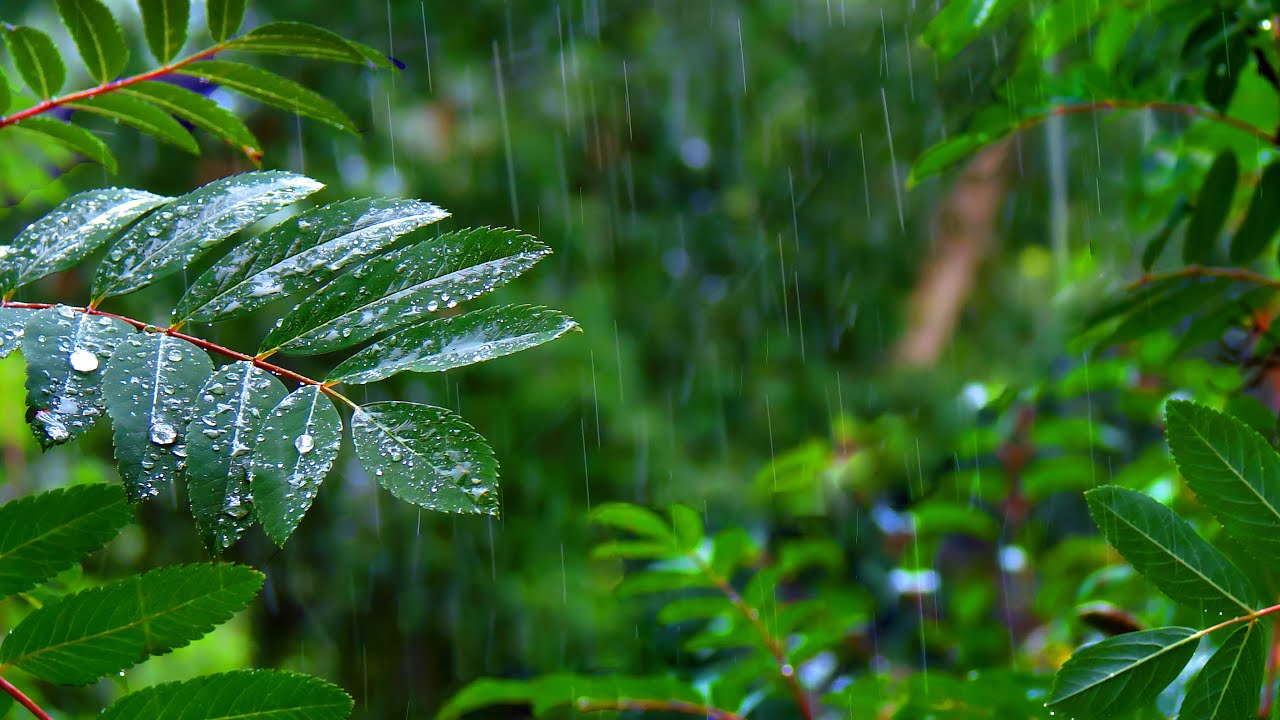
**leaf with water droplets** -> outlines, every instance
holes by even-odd
[[[15,238],[5,259],[3,290],[11,290],[53,273],[68,269],[109,240],[140,216],[170,199],[139,190],[109,188],[82,192],[65,200],[48,213],[28,226]]]
[[[431,204],[407,200],[385,199],[361,199],[341,202],[309,210],[286,220],[234,249],[195,281],[172,314],[175,321],[190,320],[205,322],[241,316],[278,298],[314,289],[333,277],[343,268],[384,250],[404,235],[448,216],[447,212]]]
[[[209,356],[202,350],[187,342],[164,334],[147,332],[131,335],[117,348],[103,375],[103,391],[106,408],[112,420],[115,442],[115,452],[121,476],[131,501],[136,502],[157,495],[160,488],[179,480],[186,463],[186,428],[195,411],[194,398],[214,369]]]
[[[307,177],[285,172],[269,171],[245,173],[221,179],[178,198],[158,209],[133,227],[112,247],[99,267],[94,283],[93,296],[98,299],[134,291],[187,266],[192,260],[227,237],[274,212],[319,190],[322,184]]]
[[[368,261],[332,281],[304,303],[293,309],[263,342],[263,349],[277,349],[289,354],[318,354],[351,346],[420,319],[429,314],[476,297],[514,279],[551,252],[547,247],[532,237],[510,229],[476,228],[447,233]]]
[[[337,456],[341,442],[342,422],[335,407],[317,385],[303,385],[275,406],[265,421],[253,453],[250,487],[255,510],[264,530],[278,545],[283,546],[313,502],[315,495]]]
[[[253,510],[249,479],[254,444],[269,413],[286,394],[286,389],[277,378],[246,360],[223,366],[208,379],[195,400],[195,415],[187,428],[188,471],[187,478],[192,511],[207,545],[217,552],[231,546],[253,523]]]
[[[103,369],[117,347],[133,330],[128,324],[114,318],[86,313],[66,306],[58,306],[34,312],[29,318],[22,339],[22,351],[29,364],[26,385],[31,427],[38,441],[45,448],[68,441],[91,427],[104,410],[100,388]]]
[[[24,334],[27,321],[35,311],[26,308],[0,307],[0,358],[6,357],[15,350],[19,348]]]
[[[371,345],[342,363],[329,374],[328,381],[361,384],[378,381],[404,371],[437,372],[468,365],[511,354],[548,342],[578,328],[577,323],[563,313],[543,307],[523,305],[488,308],[453,317],[433,320],[401,330]]]
[[[362,406],[354,411],[351,427],[356,453],[364,469],[397,497],[425,508],[442,512],[498,514],[497,480],[498,464],[492,450],[472,427],[452,412],[442,408],[410,402],[381,402]]]

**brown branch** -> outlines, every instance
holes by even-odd
[[[621,699],[614,701],[606,701],[583,699],[575,704],[577,710],[582,713],[627,711],[640,712],[668,712],[707,718],[711,720],[744,720],[736,713],[709,705],[670,700],[630,699]]]
[[[16,687],[0,676],[0,689],[29,711],[37,718],[41,720],[52,720],[51,716],[44,711],[31,699]]]
[[[1276,135],[1255,125],[1210,108],[1200,106],[1159,101],[1152,101],[1117,99],[1105,99],[1091,102],[1057,105],[1049,108],[1036,116],[1024,119],[1012,128],[1013,132],[1022,131],[1054,116],[1063,116],[1113,110],[1151,110],[1211,121],[1226,125],[1272,145],[1278,144]]]
[[[1191,265],[1179,269],[1160,273],[1146,273],[1130,284],[1126,289],[1133,290],[1157,282],[1169,279],[1206,277],[1213,278],[1223,278],[1280,290],[1280,279],[1272,278],[1246,269],[1236,268],[1211,267],[1195,265]]]

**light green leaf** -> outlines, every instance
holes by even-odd
[[[12,60],[20,76],[30,89],[41,99],[49,99],[60,90],[65,82],[66,70],[60,55],[53,41],[47,34],[30,27],[4,27],[4,37]]]
[[[207,545],[211,550],[220,551],[229,547],[250,527],[254,519],[249,475],[254,445],[267,415],[286,396],[287,390],[276,377],[245,360],[223,366],[209,378],[196,400],[195,415],[187,430],[188,471],[187,478],[192,511]]]
[[[676,550],[674,545],[666,543],[643,540],[625,540],[600,543],[593,547],[589,557],[593,559],[611,559],[615,558],[632,559],[644,559],[655,560],[668,558],[674,554]]]
[[[0,667],[15,667],[55,684],[85,684],[132,666],[151,655],[159,655],[191,643],[247,606],[260,590],[265,576],[251,568],[227,563],[165,567],[60,598],[32,612],[12,630],[0,648]]]
[[[100,266],[95,277],[93,295],[98,299],[134,291],[185,267],[194,259],[229,236],[268,215],[319,190],[323,186],[312,179],[285,172],[270,171],[245,173],[221,179],[178,198],[138,223],[113,246]]]
[[[34,411],[29,422],[37,440],[46,448],[73,439],[91,427],[104,410],[100,389],[102,372],[118,344],[133,331],[130,326],[119,320],[105,316],[88,314],[66,306],[58,306],[34,312],[28,319],[23,338],[23,353],[28,363],[26,386],[28,406]]]
[[[133,518],[120,487],[96,483],[72,486],[22,498],[0,506],[0,598],[26,591],[78,562],[110,541]]]
[[[1239,176],[1239,164],[1234,151],[1227,149],[1218,155],[1204,177],[1186,232],[1183,251],[1183,259],[1186,264],[1207,263],[1212,261],[1217,245],[1217,241],[1230,210]]]
[[[4,113],[9,109],[12,98],[12,94],[9,87],[8,79],[3,70],[0,70],[0,114]]]
[[[696,620],[706,620],[735,611],[729,600],[719,595],[698,596],[678,598],[665,604],[658,613],[657,618],[660,623],[670,625]]]
[[[243,720],[249,718],[257,720],[342,720],[348,717],[354,702],[341,688],[314,677],[279,670],[241,670],[201,676],[186,681],[163,683],[127,695],[106,708],[99,716],[100,720]]]
[[[1227,720],[1237,718],[1252,718],[1257,716],[1266,661],[1263,623],[1251,622],[1239,628],[1228,637],[1188,685],[1179,713],[1180,718],[1203,720]]]
[[[6,357],[21,346],[22,338],[24,334],[27,320],[36,311],[24,308],[7,307],[0,307],[0,358]]]
[[[206,97],[171,83],[156,81],[145,81],[124,88],[118,91],[150,103],[215,136],[255,159],[261,155],[260,143],[237,116]]]
[[[342,37],[328,30],[310,24],[298,22],[273,22],[256,28],[230,43],[227,49],[363,64],[369,62],[366,57]]]
[[[44,216],[27,226],[14,240],[6,257],[3,288],[10,291],[46,276],[72,267],[113,237],[139,217],[170,199],[142,191],[116,188],[107,188],[79,193],[65,200]]]
[[[142,15],[144,30],[150,50],[158,62],[165,64],[171,61],[181,50],[186,41],[190,10],[190,0],[138,0]]]
[[[257,67],[231,62],[209,60],[182,67],[178,72],[217,83],[231,90],[269,105],[325,122],[337,128],[351,132],[357,132],[355,124],[338,106],[322,96],[293,81]]]
[[[1264,559],[1274,558],[1280,550],[1280,457],[1262,436],[1242,422],[1204,406],[1184,401],[1170,401],[1166,407],[1166,424],[1170,449],[1179,470],[1202,503],[1216,516],[1230,535]]]
[[[90,75],[100,83],[107,83],[117,78],[125,67],[128,57],[128,48],[121,28],[109,9],[98,0],[57,0],[58,12],[73,39]]]
[[[185,128],[166,112],[136,97],[117,93],[106,93],[66,104],[67,107],[100,115],[130,126],[144,133],[171,144],[193,154],[199,154],[199,146],[189,132]]]
[[[403,329],[371,345],[342,363],[329,374],[328,381],[356,384],[371,383],[405,371],[438,372],[512,354],[550,341],[578,328],[577,323],[560,312],[541,307],[523,305],[488,308],[453,317],[433,320]]]
[[[1167,508],[1144,494],[1109,484],[1085,493],[1092,516],[1105,537],[1135,568],[1173,600],[1213,615],[1239,616],[1256,610],[1257,594],[1249,580],[1228,558],[1202,538],[1184,521]]]
[[[1078,650],[1058,672],[1046,704],[1055,714],[1061,712],[1067,717],[1116,717],[1125,711],[1150,701],[1175,679],[1193,655],[1199,638],[1193,629],[1180,627],[1166,627],[1118,635]]]
[[[677,504],[670,507],[669,511],[671,515],[673,527],[678,539],[678,545],[681,550],[687,552],[695,550],[705,538],[705,529],[702,517],[698,512],[686,506]]]
[[[672,529],[662,517],[650,509],[629,503],[611,502],[594,506],[587,518],[592,522],[627,531],[631,533],[661,541],[674,547],[676,539]]]
[[[991,27],[1005,20],[1013,9],[1019,5],[1019,0],[949,0],[946,6],[927,25],[923,34],[924,42],[934,49],[941,61],[948,61]]]
[[[108,172],[113,173],[118,171],[117,161],[105,143],[88,130],[71,123],[34,115],[10,126],[10,130],[20,134],[26,132],[44,139],[51,139],[71,150],[84,156],[90,160],[104,166]]]
[[[210,34],[216,42],[223,42],[235,35],[243,21],[247,0],[206,0],[206,17]]]
[[[453,696],[437,716],[435,720],[456,720],[476,710],[497,706],[533,706],[533,717],[543,717],[558,709],[572,709],[580,713],[633,711],[642,712],[673,706],[683,714],[709,717],[712,713],[692,711],[705,705],[705,698],[681,680],[669,677],[597,676],[562,674],[549,674],[526,680],[484,679],[471,683]]]
[[[351,430],[357,456],[365,470],[394,495],[425,508],[442,512],[499,514],[497,475],[498,464],[492,450],[472,427],[450,411],[442,408],[409,402],[381,402],[362,406],[353,412]]]
[[[511,281],[551,252],[548,248],[531,237],[509,229],[477,228],[451,232],[370,260],[332,281],[312,298],[291,311],[263,342],[262,349],[277,349],[290,354],[315,354],[349,347],[418,320],[431,313],[474,298]]]
[[[103,392],[106,409],[112,420],[119,471],[133,502],[156,496],[162,486],[170,486],[181,478],[187,455],[187,426],[195,412],[194,399],[214,369],[212,362],[204,351],[189,343],[161,333],[144,332],[131,335],[118,346],[103,375]]]
[[[188,319],[205,322],[242,316],[278,298],[314,290],[346,267],[384,250],[404,235],[449,216],[447,212],[431,204],[408,200],[382,199],[360,199],[340,202],[307,211],[292,217],[234,249],[198,278],[179,302],[173,314],[175,322]]]
[[[250,486],[255,510],[265,532],[278,545],[283,546],[311,505],[319,487],[334,464],[341,444],[342,422],[332,402],[317,385],[304,385],[289,395],[277,405],[263,423],[258,442],[254,448],[250,470]]]

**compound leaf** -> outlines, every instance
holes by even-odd
[[[12,501],[0,506],[0,598],[23,592],[50,578],[102,547],[133,519],[121,489],[113,485],[94,483],[54,490]]]
[[[253,455],[250,484],[254,507],[259,520],[269,537],[279,545],[283,546],[313,502],[315,495],[336,459],[341,443],[342,424],[337,410],[317,385],[304,385],[283,399],[265,419]]]

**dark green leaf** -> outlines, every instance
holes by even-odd
[[[362,199],[341,202],[309,210],[293,217],[235,248],[194,281],[173,312],[174,321],[191,319],[204,322],[241,316],[278,298],[314,290],[346,267],[384,250],[405,234],[447,217],[447,213],[434,205],[410,200]]]
[[[23,338],[23,353],[28,363],[26,386],[31,427],[38,441],[46,448],[73,439],[91,427],[104,410],[100,389],[102,372],[119,343],[133,330],[130,326],[114,318],[89,314],[64,305],[34,312],[28,319]]]
[[[342,720],[348,717],[354,702],[341,688],[311,676],[276,670],[242,670],[202,676],[186,681],[164,683],[129,694],[109,706],[99,715],[100,720],[228,720]]]
[[[261,154],[260,143],[234,113],[221,107],[213,100],[174,84],[157,81],[147,81],[128,86],[119,91],[150,103],[179,118],[223,140],[252,158],[256,158]]]
[[[373,383],[404,371],[438,372],[512,354],[550,341],[578,328],[576,322],[560,312],[541,307],[523,305],[488,308],[448,318],[432,320],[400,330],[371,345],[342,363],[329,374],[327,381],[357,384]]]
[[[49,99],[60,90],[65,82],[66,70],[60,55],[51,38],[41,31],[27,27],[5,27],[4,32],[5,41],[10,53],[11,58],[20,76],[30,89],[41,99]]]
[[[193,154],[199,154],[199,146],[189,132],[176,120],[166,112],[136,97],[119,93],[106,93],[67,104],[66,107],[100,115],[130,126],[144,133],[171,144]]]
[[[923,152],[913,165],[907,177],[907,188],[913,188],[924,180],[949,168],[961,160],[970,156],[980,149],[999,140],[1004,135],[997,133],[970,133],[949,138],[934,145]]]
[[[24,308],[0,307],[0,359],[5,357],[20,347],[28,318],[36,311]]]
[[[103,484],[86,484],[72,486],[22,498],[0,506],[0,598],[26,591],[69,567],[103,546],[133,519],[120,487]]]
[[[1189,264],[1204,264],[1213,260],[1218,239],[1230,209],[1239,175],[1239,166],[1234,151],[1227,149],[1218,155],[1204,177],[1187,230],[1184,242],[1183,261]]]
[[[227,563],[165,567],[96,588],[65,596],[32,612],[10,632],[0,649],[0,664],[14,667],[56,684],[87,684],[104,676],[131,667],[151,655],[159,655],[189,644],[246,607],[259,592],[265,576],[250,568]]]
[[[100,298],[132,292],[185,267],[196,257],[234,233],[278,210],[319,190],[322,184],[303,176],[282,172],[270,171],[245,173],[221,179],[178,198],[155,212],[136,225],[113,246],[97,270],[93,290],[94,298]]]
[[[1179,717],[1200,720],[1227,720],[1237,718],[1252,718],[1257,716],[1266,660],[1263,623],[1250,622],[1233,632],[1187,686]]]
[[[706,620],[730,613],[736,612],[729,600],[722,596],[709,595],[703,596],[679,598],[668,603],[662,607],[657,616],[659,622],[665,624],[674,624],[697,620]]]
[[[1230,261],[1236,264],[1246,264],[1261,255],[1280,227],[1280,161],[1269,164],[1262,172],[1245,217],[1233,238],[1230,249]]]
[[[118,77],[125,67],[128,57],[128,46],[118,23],[108,8],[98,0],[57,0],[57,7],[63,22],[73,39],[90,75],[100,83],[107,83]]]
[[[145,34],[150,49],[156,60],[162,64],[170,62],[181,50],[186,41],[190,10],[190,0],[139,0]]]
[[[241,94],[269,105],[325,122],[339,129],[356,132],[356,125],[340,108],[327,99],[295,82],[265,70],[243,64],[224,61],[204,61],[186,66],[178,72],[214,82]]]
[[[337,411],[318,385],[304,385],[282,400],[264,421],[252,457],[250,487],[257,516],[268,536],[282,547],[311,505],[317,491],[336,459],[341,443],[342,423]]]
[[[697,691],[675,678],[663,677],[589,676],[584,675],[550,674],[527,680],[483,679],[466,686],[447,703],[437,716],[437,720],[454,720],[478,709],[506,705],[532,706],[534,717],[542,717],[559,708],[571,708],[581,713],[655,710],[672,705],[683,709],[682,714],[710,716],[709,712],[689,712],[705,704],[705,700]]]
[[[1273,558],[1280,549],[1280,457],[1263,437],[1243,423],[1204,406],[1184,401],[1170,401],[1166,407],[1166,428],[1171,452],[1180,471],[1200,500],[1220,521],[1229,534],[1263,558]]]
[[[351,431],[357,455],[364,469],[397,497],[425,508],[443,512],[499,514],[497,475],[498,464],[491,449],[473,428],[451,412],[443,408],[408,402],[381,402],[362,406],[353,412]]]
[[[1183,198],[1179,198],[1160,230],[1150,239],[1144,251],[1141,262],[1144,271],[1150,271],[1159,259],[1173,234],[1182,221],[1190,215],[1192,206]]]
[[[92,133],[74,124],[45,117],[36,116],[27,118],[14,125],[9,129],[19,132],[29,132],[44,138],[51,139],[71,150],[80,154],[92,161],[104,166],[108,172],[115,173],[118,169],[117,161],[105,143]]]
[[[119,471],[128,491],[130,500],[135,502],[157,495],[161,487],[170,486],[179,479],[187,463],[186,428],[194,413],[194,398],[214,369],[209,357],[204,351],[185,341],[160,333],[143,332],[131,335],[118,346],[103,375],[103,392],[106,409],[112,420]]]
[[[1094,488],[1085,494],[1093,518],[1105,537],[1134,567],[1173,600],[1215,615],[1239,616],[1256,610],[1257,594],[1246,576],[1225,556],[1201,537],[1184,521],[1167,508],[1144,494],[1112,485]]]
[[[1165,687],[1175,679],[1193,655],[1199,639],[1194,630],[1180,627],[1166,627],[1115,636],[1078,650],[1058,672],[1046,704],[1055,714],[1061,712],[1067,717],[1115,717],[1127,710],[1151,701]]]
[[[366,64],[369,60],[347,41],[339,35],[314,25],[298,22],[273,22],[254,29],[229,44],[229,49],[263,53],[303,57],[360,64]]]
[[[235,35],[243,21],[247,0],[206,0],[206,16],[210,34],[216,42],[223,42]]]
[[[1250,49],[1248,39],[1241,33],[1225,33],[1225,26],[1219,21],[1215,34],[1220,41],[1215,44],[1204,64],[1205,70],[1204,95],[1207,103],[1221,112],[1226,112],[1235,93],[1248,62]]]
[[[293,309],[263,341],[262,350],[279,350],[291,354],[314,354],[346,348],[418,320],[431,313],[474,298],[512,280],[551,252],[533,238],[508,229],[477,228],[448,233],[370,260],[325,286],[313,298]]]
[[[254,519],[249,474],[253,456],[253,446],[268,414],[288,393],[276,377],[245,360],[224,366],[209,378],[196,400],[195,415],[187,429],[188,487],[192,511],[207,545],[216,552],[228,548],[250,527]]]

